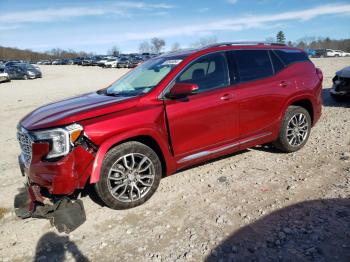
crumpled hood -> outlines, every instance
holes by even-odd
[[[340,77],[349,78],[350,78],[350,66],[346,67],[336,72],[336,75]]]
[[[65,125],[79,121],[127,109],[137,105],[138,99],[134,97],[121,97],[107,96],[95,93],[89,93],[83,95],[56,102],[40,107],[27,115],[20,121],[20,125],[29,130],[41,129]]]

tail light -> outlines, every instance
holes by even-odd
[[[318,77],[322,82],[323,79],[323,74],[320,68],[316,68],[316,72]]]

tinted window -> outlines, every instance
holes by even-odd
[[[238,78],[237,67],[235,59],[235,52],[230,51],[226,53],[228,54],[227,55],[228,67],[230,79],[231,84],[237,83],[238,82]]]
[[[235,52],[235,58],[237,66],[239,77],[240,82],[244,82],[271,76],[273,75],[273,71],[271,63],[270,58],[266,50],[240,50]]]
[[[307,61],[309,60],[308,57],[305,52],[304,52],[300,50],[291,50],[285,49],[287,50],[274,50],[274,51],[282,60],[286,65],[288,65],[295,62]]]
[[[199,88],[199,92],[220,87],[229,86],[229,79],[227,69],[226,60],[224,54],[220,53],[215,53],[204,56],[200,58],[194,62],[177,78],[176,82],[180,82],[193,83],[197,84]]]
[[[280,71],[284,68],[284,65],[280,58],[273,52],[271,50],[270,55],[273,66],[275,74],[276,73]]]

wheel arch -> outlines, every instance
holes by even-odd
[[[143,131],[134,132],[131,134],[123,134],[112,137],[103,142],[97,151],[93,165],[91,174],[90,179],[90,183],[95,183],[99,181],[101,169],[104,157],[109,150],[117,145],[127,142],[132,141],[136,141],[144,144],[148,146],[154,150],[159,157],[162,164],[163,176],[168,175],[175,171],[176,167],[174,159],[169,150],[169,146],[166,141],[156,134],[149,130],[147,131],[143,130]]]
[[[303,99],[297,100],[291,103],[289,106],[299,106],[307,110],[311,118],[312,126],[314,122],[314,110],[313,105],[310,99],[305,98]]]

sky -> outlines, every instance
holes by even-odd
[[[350,38],[350,0],[339,1],[335,0],[216,0],[125,0],[119,1],[101,0],[97,1],[89,0],[61,0],[57,1],[41,0],[0,0],[0,46],[15,47],[37,51],[44,51],[54,48],[73,49],[77,51],[93,52],[97,54],[105,54],[112,46],[116,46],[124,53],[137,51],[140,43],[153,37],[163,38],[166,42],[165,52],[177,41],[183,48],[189,47],[200,38],[215,36],[219,42],[236,41],[263,41],[270,37],[274,37],[279,30],[284,31],[288,41],[295,41],[306,36],[329,37],[336,39]]]

